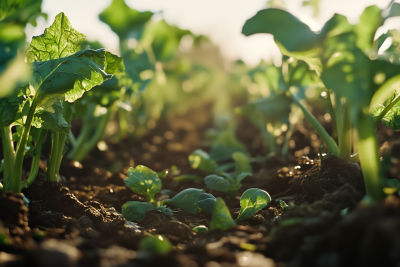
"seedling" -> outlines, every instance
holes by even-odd
[[[254,215],[257,211],[262,209],[268,205],[271,201],[271,197],[270,196],[266,191],[259,189],[255,188],[251,188],[251,189],[246,190],[242,195],[240,200],[241,208],[240,212],[236,220],[237,221],[243,220],[249,218]]]
[[[232,157],[235,162],[235,172],[232,174],[222,172],[223,177],[219,175],[215,175],[215,174],[207,176],[204,180],[206,184],[210,189],[214,190],[227,192],[234,195],[241,186],[241,181],[248,176],[252,176],[252,169],[248,157],[243,154],[239,152],[235,152]]]
[[[40,156],[40,146],[45,136],[42,131],[50,130],[53,138],[51,156],[48,163],[47,176],[47,181],[56,181],[63,153],[66,136],[69,132],[70,122],[72,118],[72,104],[65,104],[67,108],[63,108],[63,103],[72,103],[81,97],[87,91],[111,78],[113,74],[107,74],[107,57],[116,57],[102,49],[96,50],[85,49],[83,42],[86,37],[73,29],[63,12],[56,16],[55,21],[41,36],[34,37],[27,52],[27,59],[33,68],[33,77],[29,84],[25,85],[8,97],[0,99],[0,108],[1,112],[0,121],[1,134],[4,150],[4,191],[10,190],[17,193],[21,191],[21,179],[23,159],[26,153],[32,126],[40,129],[36,141],[36,156]],[[11,127],[17,125],[23,128],[17,141],[18,147],[14,148],[11,135]],[[38,164],[38,158],[34,158],[33,165],[35,169]],[[37,174],[37,170],[33,169],[33,174]],[[27,179],[31,182],[34,177]]]
[[[213,212],[212,219],[210,226],[210,230],[213,231],[218,229],[219,230],[224,231],[237,224],[235,222],[232,218],[228,208],[227,207],[223,199],[219,197],[218,197],[215,203]]]

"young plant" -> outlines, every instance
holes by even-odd
[[[352,155],[352,147],[356,146],[366,186],[368,198],[376,201],[385,197],[382,188],[383,183],[381,175],[379,152],[377,139],[374,131],[375,125],[369,110],[374,95],[382,90],[387,90],[389,86],[398,75],[400,68],[397,61],[391,60],[394,56],[391,52],[379,56],[378,52],[381,42],[374,42],[374,36],[376,31],[388,18],[399,15],[399,4],[394,3],[391,9],[384,12],[376,6],[367,7],[361,16],[358,24],[354,25],[350,24],[344,16],[336,14],[327,22],[319,33],[312,32],[308,26],[286,11],[275,9],[266,9],[259,12],[245,23],[242,31],[246,36],[258,33],[272,33],[275,40],[283,55],[307,62],[320,77],[328,91],[334,111],[338,141],[337,145],[322,126],[306,108],[304,103],[296,95],[297,88],[289,88],[287,93],[302,110],[306,118],[313,126],[325,143],[329,151],[342,159],[350,160]],[[354,130],[357,134],[357,143],[352,139]],[[386,108],[383,112],[389,112]]]
[[[240,152],[235,152],[232,157],[235,162],[235,171],[233,174],[222,172],[222,176],[213,174],[205,177],[204,181],[209,188],[213,190],[222,191],[227,192],[232,195],[236,193],[241,187],[241,181],[248,176],[252,176],[252,169],[248,157]]]
[[[256,188],[252,188],[247,190],[241,195],[240,201],[241,209],[239,214],[235,221],[238,221],[243,220],[249,218],[254,215],[257,211],[262,209],[268,205],[271,201],[271,197],[270,196],[266,191]]]
[[[27,53],[27,59],[33,68],[33,78],[31,82],[8,97],[0,99],[0,105],[3,112],[0,121],[1,134],[4,150],[4,191],[10,190],[14,192],[21,192],[21,183],[22,165],[32,125],[37,128],[51,131],[53,136],[52,151],[47,172],[47,181],[56,181],[61,160],[66,136],[69,132],[70,122],[72,115],[72,107],[63,110],[63,102],[72,103],[82,96],[85,92],[111,78],[112,74],[106,74],[106,51],[100,50],[81,49],[85,36],[72,29],[66,15],[60,13],[51,27],[47,29],[44,34],[33,38]],[[20,125],[22,132],[17,141],[18,145],[15,150],[11,136],[11,127],[15,125]],[[41,143],[42,138],[36,145]]]

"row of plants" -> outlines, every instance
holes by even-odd
[[[0,14],[0,82],[4,89],[0,95],[0,133],[3,148],[2,175],[2,192],[11,191],[17,193],[34,182],[38,172],[43,143],[50,142],[51,152],[47,160],[46,181],[57,182],[63,156],[80,162],[104,138],[107,126],[114,121],[118,122],[117,141],[128,134],[131,125],[144,125],[147,120],[160,118],[178,102],[189,103],[204,92],[211,93],[222,80],[212,79],[215,69],[196,65],[186,58],[177,56],[181,40],[185,37],[191,38],[195,45],[205,38],[169,25],[163,20],[156,22],[151,20],[153,13],[136,11],[127,6],[123,0],[115,0],[99,17],[119,36],[121,57],[109,52],[98,43],[85,41],[85,36],[72,28],[65,14],[59,13],[52,25],[41,35],[33,38],[29,46],[24,50],[24,39],[20,35],[8,38],[4,37],[17,26],[19,32],[39,15],[41,1],[32,1],[24,6],[6,6]],[[377,30],[387,19],[400,15],[400,4],[394,3],[384,10],[374,6],[366,8],[355,26],[350,24],[346,17],[335,14],[317,34],[293,15],[281,9],[269,8],[259,12],[245,23],[242,33],[247,36],[259,33],[270,33],[283,54],[281,67],[264,63],[253,69],[245,67],[230,76],[248,78],[247,85],[250,93],[252,85],[256,84],[262,93],[246,96],[249,102],[235,109],[235,113],[245,116],[258,127],[270,154],[252,159],[244,145],[235,138],[234,112],[226,96],[216,102],[216,130],[210,134],[212,145],[210,151],[196,150],[189,157],[191,168],[203,171],[207,176],[180,175],[176,180],[203,181],[209,190],[225,192],[226,198],[234,198],[242,187],[242,181],[253,174],[251,163],[261,162],[272,154],[288,155],[292,134],[296,126],[305,119],[310,123],[325,145],[327,154],[352,162],[360,161],[367,192],[366,201],[376,202],[400,190],[400,182],[385,178],[375,130],[379,121],[398,131],[399,83],[399,32],[392,29],[375,39]],[[140,165],[129,169],[125,183],[134,193],[145,195],[147,202],[129,201],[122,206],[122,216],[128,220],[139,222],[152,210],[172,215],[172,206],[193,214],[203,211],[212,215],[210,230],[225,230],[242,220],[248,219],[271,202],[271,197],[266,191],[256,188],[246,189],[240,197],[240,212],[234,221],[222,197],[216,197],[200,188],[187,188],[168,200],[156,200],[156,194],[161,192],[163,175]],[[332,112],[333,134],[329,133],[313,115],[308,106],[310,89],[317,95],[325,95],[326,110]],[[28,71],[10,83],[2,81],[15,66],[23,66]],[[29,176],[23,179],[23,164],[26,157],[32,158]],[[73,118],[81,120],[82,126],[78,134],[71,132]],[[198,226],[192,230],[200,233],[209,230],[204,226]],[[392,44],[384,52],[379,49],[389,40]],[[278,141],[283,134],[284,142]]]

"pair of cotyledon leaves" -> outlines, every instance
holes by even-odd
[[[208,213],[213,213],[212,229],[223,229],[227,225],[232,224],[228,221],[232,220],[228,209],[228,214],[225,204],[221,204],[222,199],[216,199],[210,194],[205,193],[202,189],[189,188],[182,191],[170,200],[173,205],[184,211],[195,214],[203,210]],[[154,197],[161,189],[161,181],[156,172],[144,166],[140,165],[135,168],[129,168],[128,173],[129,177],[125,179],[125,183],[133,192],[144,195],[148,198],[148,200],[154,202]],[[241,210],[236,220],[242,220],[250,217],[257,211],[265,207],[271,200],[267,192],[254,188],[244,192],[240,200],[241,206]],[[131,220],[140,221],[144,219],[147,211],[157,209],[161,212],[170,213],[164,208],[156,207],[152,204],[148,202],[143,202],[131,201],[124,204],[122,208],[122,214],[126,219]]]

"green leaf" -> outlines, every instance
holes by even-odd
[[[388,14],[385,18],[385,20],[391,17],[400,16],[400,4],[398,3],[393,3],[390,9]]]
[[[154,201],[154,197],[156,193],[158,193],[161,189],[162,185],[161,181],[158,177],[157,173],[146,167],[142,165],[140,165],[135,168],[130,167],[128,170],[128,178],[124,180],[127,187],[129,187],[132,191],[136,193],[145,195],[150,202]]]
[[[235,222],[232,218],[230,212],[223,199],[219,197],[218,197],[215,203],[212,218],[212,220],[210,224],[210,230],[213,231],[218,229],[219,230],[224,231],[237,224]]]
[[[34,85],[38,95],[55,94],[65,94],[65,101],[73,102],[82,96],[86,91],[88,91],[113,76],[104,72],[105,64],[105,50],[82,50],[70,56],[58,59],[38,62],[33,62],[35,83]],[[52,105],[52,102],[45,102],[41,101],[41,105]]]
[[[400,96],[400,92],[397,90],[392,93],[392,96],[387,99],[384,103],[375,105],[370,109],[370,113],[376,118],[378,117],[379,118],[381,114],[385,109],[387,107],[391,104],[392,106],[389,110],[383,117],[381,120],[384,125],[388,126],[394,130],[400,130],[400,102],[398,101]]]
[[[189,212],[195,214],[201,211],[197,204],[197,201],[199,197],[204,191],[205,190],[192,188],[187,188],[179,193],[171,199],[172,204],[176,207],[186,212]]]
[[[268,33],[273,34],[276,42],[279,43],[290,52],[299,51],[305,51],[313,47],[318,40],[318,35],[311,31],[309,27],[291,14],[283,10],[270,8],[270,9],[261,10],[254,16],[248,20],[247,20],[242,29],[242,33],[247,36],[259,33]]]
[[[208,172],[212,173],[218,166],[214,159],[212,159],[208,153],[200,149],[193,151],[189,157],[189,161],[193,169],[199,169]]]
[[[164,206],[160,206],[155,208],[155,210],[160,212],[163,213],[170,215],[173,215],[173,213],[171,209],[169,209],[165,204]]]
[[[113,0],[110,6],[105,9],[99,16],[99,19],[103,22],[109,25],[112,30],[118,35],[120,39],[124,39],[133,34],[130,32],[137,30],[143,26],[151,17],[153,13],[149,11],[142,12],[132,9],[126,4],[124,0]],[[130,36],[139,39],[140,36]]]
[[[110,52],[106,51],[106,64],[105,71],[107,74],[120,75],[124,74],[125,72],[125,67],[123,61],[123,59],[117,55],[114,54]]]
[[[254,215],[257,211],[262,209],[267,206],[270,201],[271,203],[271,198],[269,194],[265,191],[257,188],[253,188],[246,190],[242,195],[240,201],[241,205],[241,209],[236,221],[243,220],[249,218]]]
[[[216,200],[216,199],[212,194],[206,193],[202,193],[199,197],[197,201],[197,203],[198,207],[199,207],[207,213],[212,214]]]
[[[246,149],[245,145],[238,140],[235,135],[234,131],[230,129],[220,132],[210,151],[210,157],[216,161],[221,161],[229,159],[231,159],[233,154],[236,152],[241,152],[246,155],[248,155],[247,149]]]
[[[373,52],[369,50],[371,50],[374,39],[375,34],[377,29],[383,24],[383,19],[381,16],[382,10],[374,5],[375,6],[370,6],[365,9],[361,15],[359,23],[355,27],[355,32],[357,36],[357,45],[362,51],[367,52]]]
[[[139,247],[141,251],[152,254],[154,253],[156,254],[160,254],[164,255],[168,253],[172,250],[172,245],[166,237],[160,235],[156,236],[145,237],[140,240]]]
[[[45,61],[67,57],[72,55],[81,50],[86,37],[74,29],[72,27],[68,19],[62,11],[61,13],[56,16],[55,20],[51,26],[45,30],[44,34],[39,36],[33,37],[27,52],[28,62],[34,62]]]
[[[20,97],[15,94],[11,96],[6,98],[0,98],[0,127],[2,128],[10,125],[16,120],[17,114],[20,110],[21,109],[22,109],[23,98],[21,95]]]
[[[49,129],[56,132],[62,133],[69,134],[70,129],[70,125],[67,123],[62,115],[63,110],[63,106],[61,101],[53,103],[51,108],[47,107],[44,109],[42,105],[41,108],[36,114],[35,117],[31,125],[37,128]]]
[[[130,201],[125,203],[122,207],[122,214],[124,218],[130,221],[134,221],[138,222],[142,221],[145,217],[147,212],[151,210],[154,210],[154,206],[150,203],[146,202]]]
[[[235,187],[234,182],[231,178],[232,182],[227,179],[223,177],[213,174],[211,175],[206,176],[204,180],[207,186],[208,187],[213,190],[222,191],[230,191]]]

